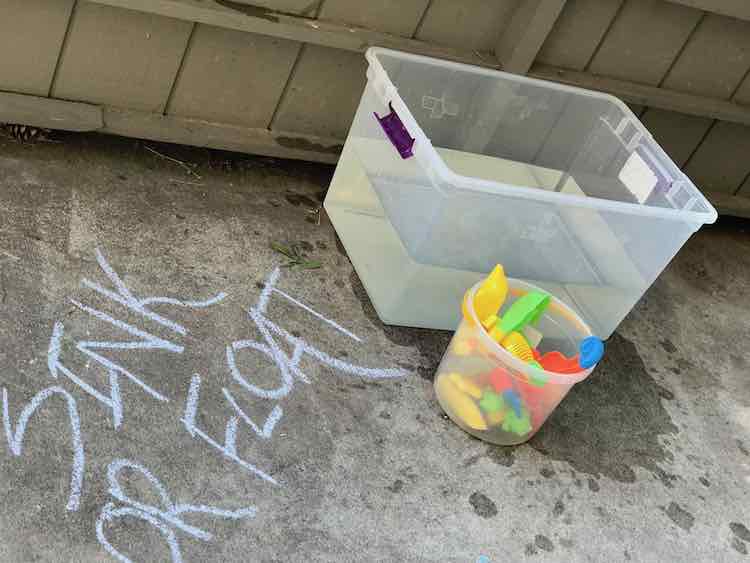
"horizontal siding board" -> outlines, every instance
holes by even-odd
[[[430,0],[382,0],[375,2],[361,2],[349,0],[324,0],[319,16],[320,19],[338,22],[407,37],[412,36]]]
[[[662,84],[663,88],[720,99],[729,100],[737,88],[750,67],[750,22],[709,14],[700,23]],[[643,117],[647,127],[677,163],[682,166],[704,137],[711,123],[709,119],[652,109]]]
[[[339,23],[259,10],[250,6],[224,1],[221,5],[215,1],[209,2],[201,0],[91,0],[99,4],[159,15],[191,22],[201,23],[234,30],[261,34],[349,51],[362,52],[373,45],[482,66],[495,68],[499,66],[495,58],[487,53],[479,54],[462,43],[457,47],[436,44],[373,30],[355,27]]]
[[[644,125],[680,168],[685,164],[712,123],[711,119],[683,114],[650,107],[642,117]]]
[[[624,0],[568,0],[552,31],[544,43],[537,58],[540,63],[576,70],[584,70],[587,66],[610,24],[616,15]]]
[[[202,147],[207,147],[287,158],[335,163],[342,148],[343,140],[299,134],[298,132],[270,131],[265,128],[248,128],[232,124],[216,123],[202,120],[112,108],[104,108],[104,126],[102,132]]]
[[[424,18],[417,36],[418,39],[442,45],[473,50],[494,52],[498,39],[504,31],[521,0],[433,0]]]
[[[364,89],[366,81],[366,60],[362,54],[311,45],[305,45],[271,128],[308,134],[341,138],[345,138]]]
[[[740,188],[738,194],[747,198],[750,198],[750,176],[749,174]],[[750,218],[750,207],[747,217]],[[750,204],[750,199],[748,200]]]
[[[566,0],[525,0],[518,7],[500,37],[495,48],[495,53],[505,71],[520,74],[526,74],[536,58],[546,38],[550,33],[562,10],[566,4]]]
[[[746,0],[667,0],[671,2],[732,17],[745,20],[750,20],[750,3]]]
[[[188,22],[80,1],[72,21],[66,46],[62,55],[53,92],[53,97],[159,112],[163,111],[183,55],[192,25]]]
[[[695,153],[686,167],[686,171],[697,184],[707,191],[717,191],[725,193],[734,193],[742,190],[745,181],[750,173],[750,127],[745,125],[723,122],[717,122]],[[750,106],[750,76],[746,76],[733,98],[738,103]]]
[[[73,5],[73,0],[0,0],[0,90],[44,96],[48,95],[63,40]]]
[[[685,171],[700,188],[707,191],[716,191],[724,193],[734,193],[739,189],[750,171],[750,127],[733,123],[717,122],[686,166]]]
[[[655,85],[660,83],[701,17],[701,11],[658,0],[627,0],[603,41],[591,63],[589,69],[592,73],[610,77],[644,84]]]
[[[24,124],[38,127],[76,131],[91,131],[99,129],[102,125],[102,112],[98,106],[87,104],[57,100],[37,96],[5,92],[0,92],[0,122]]]
[[[231,3],[248,5],[261,11],[263,10],[307,16],[313,16],[321,3],[326,0],[230,0]]]
[[[720,215],[728,215],[747,218],[750,219],[750,196],[740,194],[734,195],[717,192],[705,193],[705,195]]]
[[[703,19],[663,83],[664,88],[722,99],[730,99],[750,67],[750,22],[714,15],[708,15]]]
[[[300,48],[300,43],[277,38],[228,30],[201,24],[197,24],[170,102],[166,112],[175,115],[254,127],[265,127],[270,120]]]

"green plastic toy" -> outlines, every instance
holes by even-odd
[[[524,408],[523,409],[520,417],[515,413],[513,409],[509,409],[505,416],[502,424],[502,428],[504,431],[513,433],[522,436],[528,433],[532,429],[528,410]]]
[[[548,382],[549,378],[544,372],[544,369],[539,362],[535,360],[530,360],[529,365],[536,369],[532,369],[528,372],[530,373],[529,383],[534,386],[538,387],[542,387]]]
[[[497,342],[501,341],[506,335],[512,332],[520,332],[527,324],[535,324],[544,312],[549,304],[551,298],[548,294],[537,291],[531,291],[515,301],[504,315],[499,319],[490,333],[490,336]]]
[[[480,407],[484,412],[489,413],[497,412],[503,410],[505,407],[505,402],[501,395],[495,393],[490,391],[485,391],[479,403]]]

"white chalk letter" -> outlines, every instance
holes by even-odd
[[[75,399],[65,390],[60,387],[49,387],[37,393],[24,408],[18,418],[16,428],[14,433],[10,418],[7,389],[3,388],[3,421],[7,440],[12,454],[18,457],[22,455],[23,441],[28,421],[45,400],[56,395],[60,395],[65,399],[70,420],[73,451],[73,463],[71,475],[70,495],[66,508],[70,511],[78,511],[83,483],[84,467],[85,463],[84,450],[80,429],[80,419]]]

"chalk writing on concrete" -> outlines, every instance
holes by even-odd
[[[226,510],[211,506],[176,503],[172,500],[164,485],[145,467],[135,462],[125,459],[117,459],[109,465],[107,475],[110,495],[122,505],[118,506],[112,502],[105,504],[97,520],[96,527],[97,539],[112,556],[125,563],[132,563],[130,559],[117,550],[107,539],[104,528],[104,523],[111,523],[117,519],[126,516],[138,518],[150,524],[160,532],[167,542],[173,563],[182,563],[182,556],[177,535],[175,530],[179,530],[194,538],[204,541],[210,541],[213,536],[207,531],[184,521],[185,516],[202,513],[222,518],[238,520],[255,517],[256,511],[254,507],[248,507],[236,510]],[[157,493],[161,503],[161,508],[131,499],[124,491],[119,480],[120,472],[125,468],[136,471],[148,480]]]
[[[24,437],[29,419],[45,401],[55,396],[59,396],[64,399],[67,407],[70,424],[73,447],[73,460],[69,500],[66,507],[68,511],[76,511],[79,507],[83,482],[85,459],[83,443],[81,438],[80,419],[75,400],[65,389],[54,386],[45,389],[36,394],[24,408],[19,416],[14,433],[10,417],[9,400],[7,389],[3,387],[3,422],[6,436],[10,450],[14,456],[21,457]]]
[[[78,511],[83,493],[85,458],[78,405],[73,395],[61,385],[67,382],[108,409],[115,432],[127,423],[120,385],[128,380],[159,405],[176,398],[168,397],[149,376],[123,364],[120,353],[115,360],[106,353],[127,352],[134,360],[154,350],[183,355],[184,347],[181,339],[189,334],[187,326],[153,310],[154,306],[176,307],[195,311],[223,305],[229,297],[223,291],[203,300],[188,300],[171,297],[138,297],[108,262],[101,250],[96,249],[96,260],[111,287],[84,278],[81,285],[109,301],[124,307],[128,322],[74,298],[69,301],[101,326],[123,332],[123,340],[89,338],[76,340],[68,335],[62,321],[54,322],[47,352],[47,370],[51,378],[62,383],[39,391],[21,411],[14,428],[11,419],[8,391],[3,387],[3,422],[10,451],[15,457],[21,457],[27,424],[36,411],[52,397],[61,397],[67,408],[73,447],[73,461],[67,510]],[[271,272],[255,305],[247,308],[248,332],[259,337],[228,342],[225,349],[226,367],[233,388],[221,387],[228,414],[222,439],[213,438],[198,425],[202,377],[196,373],[191,376],[186,391],[180,424],[189,434],[269,485],[284,486],[256,460],[247,460],[238,450],[238,438],[243,431],[253,439],[271,442],[276,428],[284,422],[283,400],[287,399],[298,384],[312,385],[312,378],[302,370],[302,359],[310,360],[345,375],[369,379],[387,379],[404,377],[409,373],[401,369],[365,367],[334,357],[293,334],[269,317],[268,309],[271,298],[276,296],[328,327],[359,344],[364,342],[357,335],[277,287],[282,271],[278,267]],[[136,518],[152,526],[166,540],[172,561],[182,562],[179,534],[183,534],[202,541],[211,541],[212,534],[186,521],[191,515],[200,514],[235,520],[253,518],[255,507],[227,510],[211,506],[175,503],[163,485],[143,464],[118,458],[108,466],[107,479],[112,500],[103,506],[95,523],[96,537],[106,551],[120,561],[129,562],[129,558],[110,543],[105,532],[124,518]],[[244,350],[256,351],[278,373],[278,382],[268,388],[255,381],[252,374],[241,368],[238,356]],[[126,495],[119,479],[124,469],[138,473],[150,483],[160,499],[159,506],[150,505]],[[69,367],[69,354],[79,354],[97,368],[97,378],[92,384]],[[247,393],[265,405],[261,413],[249,413],[240,406],[239,393]],[[157,331],[140,327],[133,317],[159,325]]]
[[[209,445],[222,453],[229,459],[266,481],[274,485],[278,484],[274,478],[254,465],[238,457],[236,444],[238,427],[240,420],[235,416],[230,418],[226,425],[223,445],[212,438],[201,429],[196,426],[195,420],[197,413],[201,381],[200,376],[196,374],[192,378],[185,409],[183,420],[186,429],[192,436],[200,438]]]
[[[302,339],[293,335],[267,317],[267,311],[271,295],[276,293],[353,340],[362,342],[357,336],[275,287],[281,274],[278,267],[269,276],[256,305],[249,309],[248,315],[264,341],[239,340],[228,345],[226,350],[227,362],[233,380],[246,391],[260,399],[279,400],[288,396],[294,387],[295,379],[309,385],[312,380],[300,369],[300,363],[305,354],[336,371],[365,378],[376,379],[403,377],[409,373],[401,369],[385,368],[369,368],[352,364],[333,357],[312,346]],[[221,390],[236,414],[227,420],[223,445],[197,427],[195,423],[200,395],[201,379],[199,373],[192,376],[183,418],[184,426],[190,434],[201,439],[228,458],[269,483],[278,484],[273,477],[238,456],[236,443],[239,426],[242,421],[262,439],[270,439],[274,429],[283,416],[282,406],[275,405],[261,427],[252,420],[250,416],[241,409],[231,391],[226,387]],[[273,389],[265,389],[251,383],[250,378],[239,370],[236,360],[236,352],[245,349],[253,349],[259,352],[276,366],[279,376],[279,385]],[[292,352],[289,356],[283,351],[277,337],[290,345]]]
[[[168,402],[168,398],[123,366],[98,352],[105,350],[165,350],[180,354],[185,350],[183,346],[165,338],[161,338],[71,298],[74,306],[95,318],[124,332],[137,339],[130,341],[105,341],[85,340],[76,343],[76,349],[102,367],[106,372],[109,385],[108,396],[86,382],[61,362],[61,345],[64,334],[64,325],[59,322],[55,323],[48,351],[48,367],[50,375],[56,379],[61,373],[89,395],[110,409],[114,428],[119,428],[122,423],[123,411],[119,380],[122,375],[141,388],[148,395],[161,402]],[[82,285],[142,316],[180,335],[187,335],[188,331],[184,326],[149,309],[152,304],[167,304],[182,307],[200,309],[219,303],[226,298],[226,293],[220,293],[205,301],[187,301],[166,297],[137,298],[111,266],[100,249],[96,249],[96,259],[101,269],[116,289],[113,291],[87,279],[82,279]]]

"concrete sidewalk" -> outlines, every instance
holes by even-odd
[[[433,395],[432,376],[451,334],[385,326],[380,322],[320,206],[332,170],[322,166],[86,135],[28,146],[0,138],[0,382],[7,393],[7,439],[0,455],[0,561],[110,561],[116,553],[136,561],[164,561],[179,555],[185,561],[475,561],[483,555],[491,561],[744,561],[750,548],[750,386],[747,377],[750,354],[750,236],[744,223],[725,221],[694,236],[609,341],[605,360],[589,380],[575,387],[536,437],[518,448],[492,447],[466,435],[442,415]],[[270,243],[292,244],[320,269],[276,268],[289,262]]]

